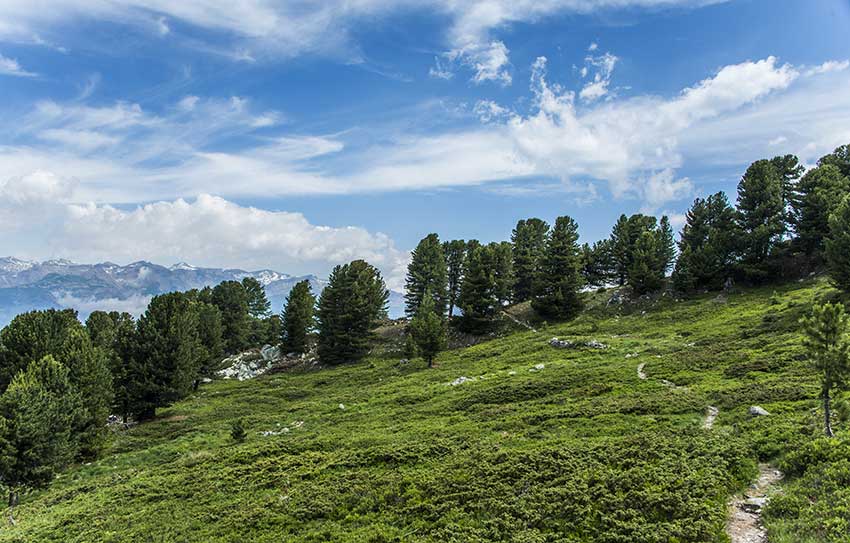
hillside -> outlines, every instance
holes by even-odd
[[[824,279],[683,301],[666,296],[626,305],[608,304],[610,293],[594,294],[591,308],[574,322],[543,326],[440,355],[434,370],[390,352],[351,366],[275,374],[244,382],[219,381],[203,386],[196,395],[164,411],[156,421],[116,433],[112,449],[98,462],[73,468],[46,490],[24,497],[16,515],[19,524],[0,530],[0,542],[277,542],[281,541],[554,542],[724,541],[728,498],[756,477],[758,461],[776,461],[819,435],[816,380],[802,356],[797,322],[814,300],[835,295]],[[771,541],[842,541],[848,514],[799,497],[816,493],[792,477],[782,500],[768,517]],[[596,340],[607,346],[558,349],[548,343],[553,336],[578,342]],[[231,423],[242,416],[249,436],[241,445],[230,438]],[[709,405],[719,410],[712,427],[703,427]],[[757,404],[772,414],[752,419],[747,410]],[[835,515],[828,524],[818,524],[823,515]]]

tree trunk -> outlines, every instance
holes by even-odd
[[[834,435],[831,426],[831,420],[830,395],[828,389],[823,392],[825,434],[829,438],[834,437]]]
[[[433,357],[428,357],[427,361],[428,363],[428,368],[433,368]]]
[[[8,518],[10,525],[15,526],[16,522],[14,518],[14,508],[18,502],[18,494],[14,489],[10,489],[9,494],[8,504],[10,509]]]

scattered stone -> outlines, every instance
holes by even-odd
[[[537,364],[528,370],[534,372],[538,371],[542,371],[545,367],[545,365],[541,363],[542,364]]]
[[[629,353],[625,355],[625,357],[626,359],[635,358],[639,356],[639,353]]]
[[[570,348],[574,348],[575,344],[568,340],[561,340],[557,337],[553,337],[549,342],[552,347],[562,349]]]
[[[260,353],[263,360],[268,362],[275,361],[281,357],[281,352],[278,346],[265,345],[260,349]]]
[[[751,406],[748,410],[749,415],[752,417],[768,416],[771,414],[766,410],[759,406]]]
[[[345,410],[345,405],[342,403],[341,402],[338,406],[339,409],[341,410]]]
[[[225,379],[235,379],[242,381],[254,378],[268,371],[271,366],[271,362],[263,357],[262,350],[258,352],[255,350],[234,355],[223,360],[226,367],[218,372],[218,376]],[[266,351],[268,355],[270,351]]]
[[[578,343],[568,340],[562,340],[554,336],[549,342],[550,346],[560,349],[569,349],[581,347],[585,347],[595,349],[605,349],[609,346],[600,342],[595,339],[587,341],[583,343]]]
[[[642,363],[637,366],[637,374],[638,378],[642,380],[646,380],[647,376],[644,370],[646,363]]]
[[[517,374],[517,372],[512,370],[508,372],[508,375],[512,376]]]
[[[456,386],[461,385],[465,383],[474,381],[475,379],[474,378],[470,378],[463,376],[461,376],[449,383],[447,384],[450,386]]]
[[[205,377],[200,380],[200,382],[203,384],[208,384],[212,382],[212,379],[208,378],[209,377]]]

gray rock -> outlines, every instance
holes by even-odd
[[[748,412],[751,417],[768,416],[771,414],[763,408],[759,406],[751,406],[748,411]]]
[[[561,340],[557,337],[553,337],[549,342],[550,345],[555,348],[561,349],[574,348],[575,344],[571,341],[567,340]]]

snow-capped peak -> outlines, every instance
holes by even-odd
[[[35,262],[18,259],[14,257],[4,257],[0,259],[0,271],[12,273],[16,273],[30,269],[38,264]]]
[[[180,262],[171,266],[169,269],[173,271],[178,270],[182,270],[193,271],[198,269],[198,268],[189,264],[185,262]]]

